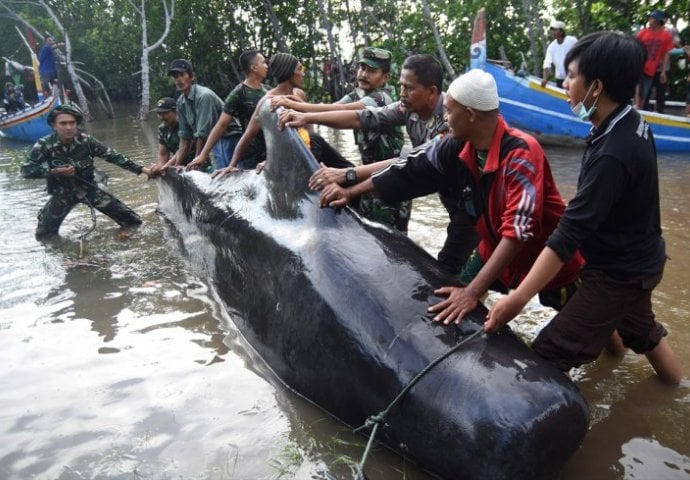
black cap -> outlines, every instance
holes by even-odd
[[[156,107],[150,111],[160,113],[167,112],[172,110],[176,110],[176,100],[171,97],[165,97],[158,100]]]
[[[168,72],[169,77],[173,72],[186,73],[193,74],[194,72],[192,64],[188,60],[184,59],[176,59],[171,62]]]

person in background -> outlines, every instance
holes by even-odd
[[[3,93],[3,107],[7,113],[14,113],[17,109],[15,87],[12,82],[6,82],[5,87]]]
[[[573,36],[566,35],[566,25],[563,21],[553,20],[550,25],[550,30],[554,39],[547,47],[543,64],[543,75],[541,85],[543,88],[547,85],[551,72],[552,65],[553,66],[556,85],[561,88],[566,75],[564,64],[565,57],[568,52],[576,42],[578,40]]]
[[[359,110],[383,107],[394,102],[390,90],[385,86],[390,78],[391,52],[380,48],[366,47],[362,52],[357,73],[358,87],[345,95],[337,102],[330,104],[313,104],[301,102],[286,96],[276,96],[271,99],[272,108],[283,107],[303,112],[320,112],[344,110]],[[354,129],[354,133],[363,164],[368,165],[379,161],[399,157],[404,140],[400,125],[391,125],[381,129],[373,130]],[[357,209],[364,217],[391,226],[406,234],[411,212],[411,201],[389,203],[368,194],[360,199]],[[348,177],[356,177],[355,171],[339,170],[342,176],[341,183],[348,183]],[[331,178],[327,174],[323,178]]]
[[[448,126],[445,120],[444,95],[442,90],[443,70],[437,59],[430,55],[418,54],[409,57],[404,61],[399,80],[401,92],[399,101],[377,109],[345,110],[330,112],[301,113],[293,111],[281,112],[280,126],[298,127],[310,124],[321,124],[334,128],[378,131],[395,126],[405,126],[413,148],[439,138],[447,132]],[[473,224],[462,206],[461,200],[444,192],[440,198],[449,215],[450,222],[447,228],[447,237],[438,257],[441,267],[449,273],[458,273],[477,243],[477,235]],[[362,180],[356,176],[348,180],[348,185]],[[355,172],[368,170],[357,166]],[[322,178],[321,172],[317,172],[318,180]]]
[[[47,191],[51,196],[38,215],[38,225],[36,231],[36,239],[42,239],[56,235],[62,223],[73,207],[80,203],[84,203],[110,217],[122,227],[138,225],[142,223],[139,216],[114,196],[99,188],[96,182],[94,160],[96,156],[134,173],[150,175],[151,170],[134,162],[122,154],[104,145],[92,136],[79,131],[78,126],[83,122],[83,113],[73,104],[62,104],[54,108],[48,116],[48,121],[55,132],[36,141],[21,169],[21,173],[24,178],[47,178]]]
[[[15,103],[18,110],[21,110],[27,107],[24,96],[24,88],[22,84],[20,84],[15,87]]]
[[[278,82],[277,86],[267,92],[265,98],[260,101],[235,151],[231,164],[226,168],[214,173],[214,178],[219,178],[230,173],[240,171],[237,165],[254,138],[261,132],[259,113],[261,102],[266,101],[276,95],[292,95],[306,102],[306,95],[303,89],[306,72],[304,65],[292,54],[280,52],[273,55],[270,60],[269,70],[274,79]],[[354,165],[348,161],[319,135],[310,132],[306,129],[301,129],[298,133],[318,161],[323,162],[330,166],[341,168],[353,167]],[[264,161],[256,165],[256,172],[260,173],[264,165]]]
[[[659,190],[656,149],[652,130],[638,112],[628,104],[642,73],[645,55],[643,48],[633,36],[613,32],[596,32],[583,37],[566,56],[568,75],[564,86],[574,113],[583,120],[591,122],[593,127],[585,148],[576,193],[527,276],[515,290],[495,303],[488,313],[484,331],[495,332],[517,315],[528,301],[580,250],[586,262],[580,274],[581,282],[577,291],[561,311],[541,331],[532,344],[534,351],[563,371],[594,361],[616,331],[625,346],[645,355],[659,377],[666,382],[677,385],[681,379],[681,365],[666,339],[667,331],[655,318],[652,306],[652,292],[661,280],[666,259],[665,245],[661,230]]]
[[[176,59],[171,62],[168,73],[174,80],[176,88],[181,94],[177,100],[177,112],[179,127],[180,144],[177,157],[180,160],[185,159],[192,149],[196,152],[201,152],[211,132],[222,112],[223,102],[211,89],[197,84],[194,70],[191,62],[185,59]],[[216,168],[223,168],[228,160],[232,146],[232,131],[226,131],[213,149]]]
[[[204,147],[189,165],[188,169],[194,169],[206,161],[211,150],[229,126],[234,122],[239,121],[241,131],[240,135],[246,130],[258,103],[269,89],[262,83],[267,76],[268,66],[265,57],[257,50],[247,50],[240,55],[239,60],[240,65],[245,75],[245,80],[236,86],[227,96],[223,107],[223,111],[210,134]],[[246,152],[238,163],[238,167],[251,169],[255,168],[257,164],[265,160],[266,149],[262,131],[258,132],[247,148]]]
[[[641,109],[649,109],[649,101],[652,89],[656,90],[656,111],[660,113],[664,112],[665,95],[668,82],[667,75],[670,65],[670,52],[674,46],[672,34],[665,28],[666,14],[660,10],[654,10],[649,14],[648,19],[649,26],[639,31],[636,38],[643,44],[646,49],[647,55],[640,81],[636,98],[636,108]]]
[[[59,47],[64,45],[64,43],[56,43],[52,35],[45,38],[45,42],[39,53],[39,74],[44,95],[47,97],[52,95],[52,86],[57,82],[58,76],[56,57],[55,52]]]
[[[194,157],[195,152],[193,145],[185,158],[179,158],[176,154],[179,149],[180,140],[179,135],[179,124],[177,114],[177,100],[171,97],[164,97],[158,101],[156,106],[152,111],[156,113],[158,118],[161,122],[158,128],[158,151],[156,164],[152,168],[152,173],[156,174],[159,173],[163,174],[168,167],[175,166],[186,166]],[[208,160],[202,170],[209,172],[213,170],[212,164]]]
[[[464,286],[445,286],[435,291],[436,295],[448,297],[429,308],[435,320],[445,324],[458,323],[475,308],[489,289],[504,292],[516,287],[528,272],[549,234],[557,224],[565,206],[551,173],[549,165],[542,148],[533,137],[517,129],[509,127],[499,114],[499,101],[495,79],[483,70],[473,69],[453,81],[445,96],[450,132],[444,139],[412,152],[405,158],[376,173],[368,180],[346,190],[331,184],[322,190],[321,206],[342,206],[354,197],[371,190],[388,199],[410,198],[437,192],[448,192],[450,197],[462,199],[466,211],[476,220],[480,242],[460,272],[459,283]],[[539,297],[542,304],[559,310],[577,288],[576,283],[583,259],[576,255],[563,265],[554,279],[540,289]]]

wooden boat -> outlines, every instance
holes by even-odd
[[[5,114],[0,116],[0,136],[8,138],[30,142],[34,142],[39,139],[51,133],[52,129],[47,121],[47,117],[51,110],[59,104],[59,97],[51,96],[34,105],[13,113]]]
[[[218,180],[199,172],[179,173],[172,169],[159,180],[159,211],[174,225],[181,250],[188,256],[191,266],[211,285],[237,328],[276,376],[292,390],[354,428],[386,409],[416,376],[444,355],[448,355],[420,379],[385,416],[375,439],[427,470],[445,479],[556,479],[564,463],[579,446],[589,426],[588,406],[575,385],[562,373],[535,354],[507,328],[494,336],[481,333],[487,309],[479,307],[459,326],[444,327],[430,320],[426,308],[437,301],[433,290],[456,281],[441,272],[435,259],[405,236],[361,219],[352,209],[319,208],[319,195],[308,188],[308,179],[319,165],[293,129],[277,130],[277,116],[265,101],[259,112],[268,152],[265,171],[258,175],[251,170]]]
[[[582,121],[572,113],[564,90],[551,84],[542,87],[540,78],[531,75],[521,76],[506,68],[489,62],[484,67],[486,71],[492,74],[497,83],[501,113],[510,125],[533,133],[541,139],[570,142],[583,140],[591,129],[591,123]],[[690,118],[679,115],[672,115],[646,111],[639,111],[652,128],[658,152],[690,152]]]
[[[510,125],[532,133],[541,141],[562,144],[581,144],[591,129],[591,123],[581,120],[572,113],[565,91],[554,84],[549,84],[545,87],[541,87],[541,78],[525,74],[519,74],[508,68],[486,60],[486,24],[484,8],[478,12],[474,22],[470,55],[470,68],[484,69],[495,78],[498,90],[500,112]],[[650,125],[656,142],[657,150],[661,152],[690,152],[690,117],[679,115],[660,114],[655,112],[639,111]]]

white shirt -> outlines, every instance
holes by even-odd
[[[555,39],[548,45],[545,56],[543,65],[543,69],[550,68],[552,64],[555,66],[555,78],[563,80],[566,76],[566,70],[564,64],[565,58],[567,54],[577,41],[576,37],[570,36],[566,36],[561,44]]]

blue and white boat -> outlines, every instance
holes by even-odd
[[[47,116],[60,102],[58,97],[54,96],[50,96],[36,104],[19,111],[2,115],[0,117],[0,137],[8,138],[30,142],[33,142],[53,132],[47,121]]]
[[[591,128],[591,123],[583,121],[572,113],[565,91],[554,84],[541,85],[541,78],[530,75],[519,75],[510,69],[486,60],[486,27],[485,14],[482,8],[476,17],[473,31],[470,64],[471,68],[482,68],[495,78],[498,90],[501,114],[511,126],[531,132],[541,141],[569,144],[582,143]],[[658,152],[690,152],[690,117],[645,111],[639,111],[650,125],[654,135]]]

